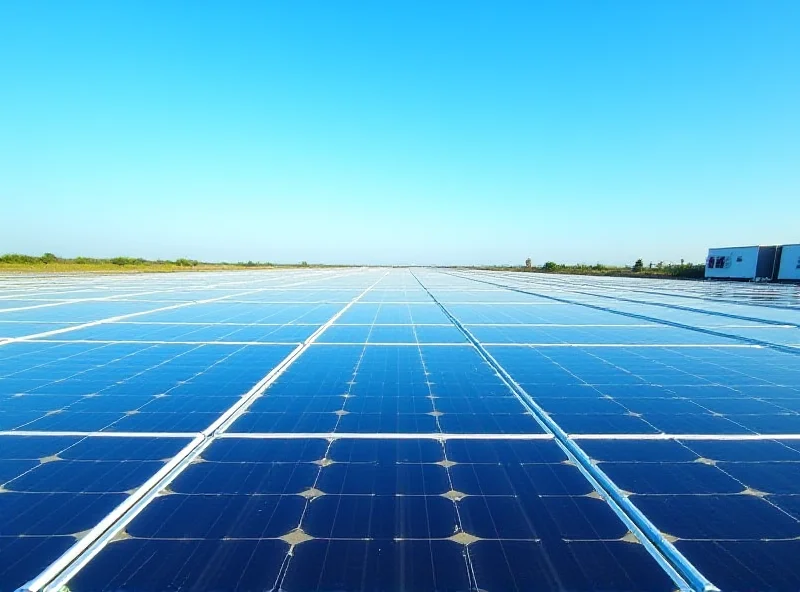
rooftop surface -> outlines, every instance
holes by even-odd
[[[0,276],[0,589],[159,592],[166,590],[487,590],[793,590],[800,589],[800,338],[800,292],[796,286],[715,283],[449,270],[371,268],[151,275]]]

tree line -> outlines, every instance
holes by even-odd
[[[644,260],[639,258],[631,266],[614,266],[597,263],[592,265],[586,264],[567,264],[548,261],[539,266],[533,265],[530,259],[526,260],[524,266],[507,265],[503,266],[466,266],[475,269],[551,273],[586,275],[633,276],[639,275],[661,277],[694,278],[704,278],[704,264],[687,263],[683,261],[679,264],[666,263],[662,261],[645,264]]]
[[[178,258],[173,260],[163,259],[152,260],[123,256],[108,258],[97,258],[80,256],[72,258],[64,258],[48,252],[38,256],[14,253],[0,255],[0,264],[27,266],[34,266],[64,264],[80,266],[107,266],[128,267],[146,267],[150,266],[192,268],[207,266],[222,267],[228,266],[233,267],[278,267],[282,266],[301,267],[310,267],[309,263],[305,261],[295,264],[280,264],[249,260],[245,262],[207,262],[186,258]]]

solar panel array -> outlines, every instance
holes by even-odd
[[[800,590],[800,322],[800,295],[795,287],[426,269],[334,269],[161,275],[0,276],[0,591],[9,590],[288,590]]]

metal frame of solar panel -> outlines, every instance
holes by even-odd
[[[577,590],[797,590],[800,583],[800,377],[800,299],[789,287],[428,269],[302,269],[289,271],[101,276],[0,276],[0,589],[71,590]]]

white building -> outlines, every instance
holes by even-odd
[[[779,262],[777,256],[778,246],[748,246],[744,247],[714,248],[709,250],[706,262],[705,277],[716,279],[768,280],[775,279]]]
[[[800,244],[784,245],[780,248],[780,262],[779,271],[776,279],[781,280],[800,280]]]

